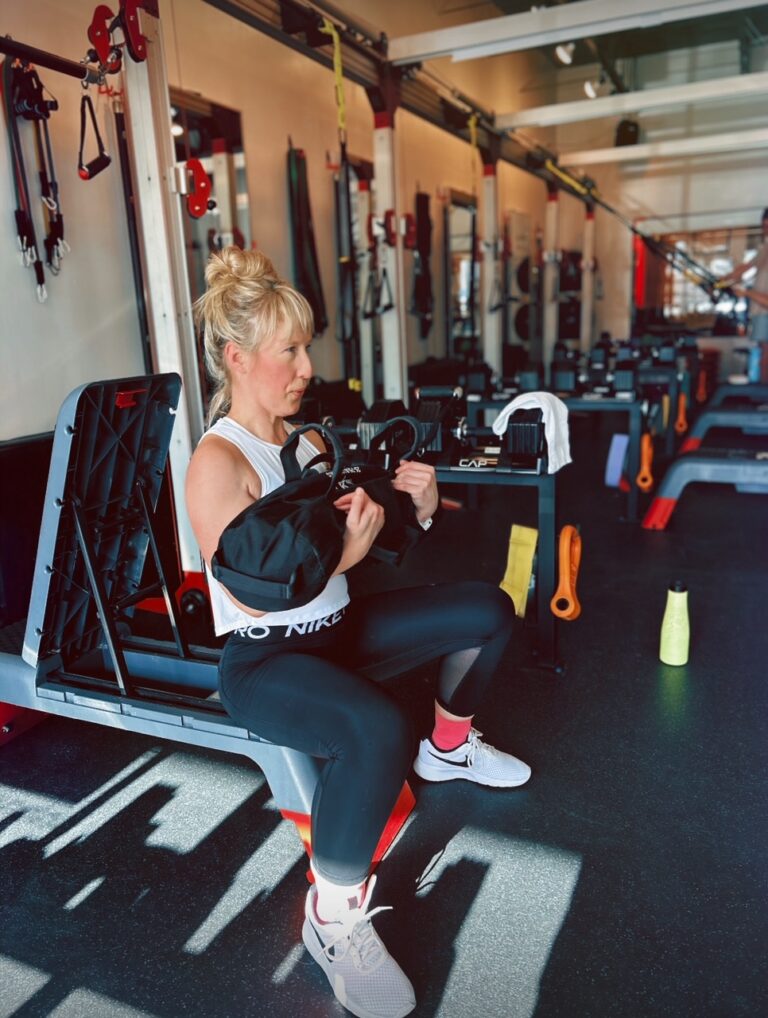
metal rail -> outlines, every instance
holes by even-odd
[[[0,52],[8,56],[76,78],[89,84],[97,83],[103,78],[103,72],[96,66],[84,63],[79,63],[19,42],[6,35],[0,38]]]

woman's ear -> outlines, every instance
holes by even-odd
[[[230,340],[226,344],[224,350],[224,358],[231,375],[237,373],[241,373],[247,369],[247,355],[238,344]]]

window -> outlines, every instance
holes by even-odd
[[[735,229],[669,234],[659,239],[679,250],[716,278],[723,278],[737,265],[755,256],[761,241],[760,228],[740,228]],[[663,311],[666,320],[688,322],[692,319],[711,318],[712,326],[718,317],[732,320],[734,330],[744,328],[748,317],[748,300],[743,297],[735,297],[725,294],[715,303],[707,292],[695,283],[695,265],[691,276],[668,264],[665,269]],[[743,279],[743,285],[749,285],[754,272]]]

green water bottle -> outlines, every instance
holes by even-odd
[[[660,660],[665,664],[677,666],[685,665],[688,661],[690,636],[688,611],[687,588],[681,581],[675,581],[670,586],[667,593],[667,600],[661,629],[660,650]]]

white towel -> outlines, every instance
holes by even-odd
[[[497,436],[505,434],[510,415],[518,409],[541,409],[548,451],[548,473],[554,473],[572,461],[569,442],[568,408],[562,400],[552,394],[545,392],[529,392],[516,397],[501,410],[493,422],[492,429]]]

